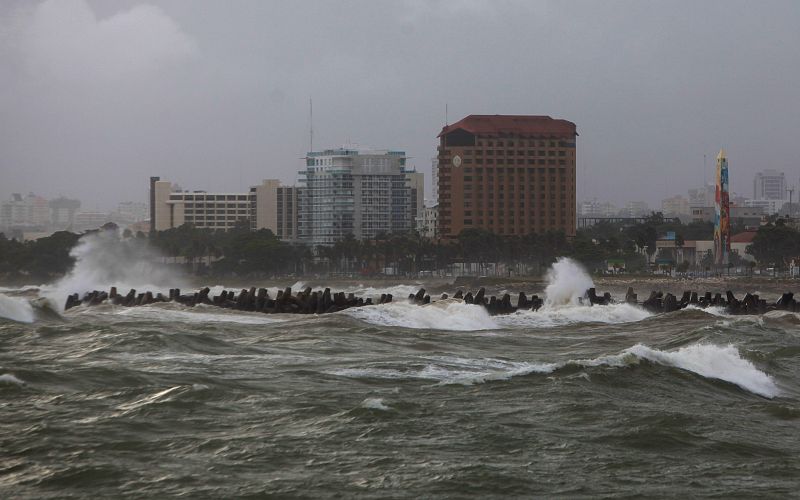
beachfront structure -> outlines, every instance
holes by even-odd
[[[302,242],[313,245],[331,245],[351,235],[359,240],[372,239],[384,234],[408,232],[414,228],[414,212],[422,212],[424,195],[421,173],[406,169],[406,156],[404,152],[391,150],[375,150],[353,147],[343,147],[307,153],[305,169],[299,172],[301,188],[299,199],[298,233]]]
[[[574,236],[576,228],[576,127],[574,123],[545,116],[491,115],[470,115],[455,123],[444,127],[439,134],[438,159],[439,237],[456,238],[464,229],[483,229],[502,235],[522,235],[557,230]]]
[[[158,177],[151,177],[151,227],[154,232],[178,227],[187,223],[201,229],[229,230],[240,224],[246,224],[251,230],[268,229],[282,239],[293,239],[296,234],[296,192],[294,187],[282,186],[278,180],[264,180],[261,185],[252,187],[249,192],[227,192],[181,191],[168,181],[163,181]]]
[[[715,215],[714,238],[714,256],[716,265],[727,265],[730,252],[730,217],[728,163],[724,150],[721,149],[717,157],[716,178]]]

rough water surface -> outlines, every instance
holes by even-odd
[[[566,300],[538,311],[491,317],[480,307],[449,301],[422,307],[396,303],[319,316],[269,315],[165,303],[130,309],[108,305],[75,308],[59,316],[27,302],[30,290],[6,289],[0,312],[0,416],[0,496],[7,498],[95,497],[364,497],[381,498],[539,496],[591,497],[622,494],[648,496],[796,496],[800,479],[800,318],[793,313],[729,317],[720,311],[691,309],[654,316],[632,305],[586,307]]]

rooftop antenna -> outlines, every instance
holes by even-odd
[[[706,159],[707,157],[705,153],[703,156],[703,185],[704,189],[707,183],[707,174]]]
[[[445,106],[445,126],[448,126],[448,103],[446,103]]]
[[[310,97],[309,102],[310,109],[309,120],[310,125],[309,132],[309,151],[313,153],[313,99]]]

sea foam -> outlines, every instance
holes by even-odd
[[[402,301],[368,307],[351,308],[342,313],[376,325],[401,327],[419,329],[452,330],[459,331],[491,330],[501,328],[482,306],[472,305],[456,300],[444,300],[421,306]]]

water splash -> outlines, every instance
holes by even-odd
[[[551,267],[547,274],[548,284],[545,290],[545,306],[578,305],[580,299],[584,296],[587,289],[594,287],[594,283],[582,266],[570,258],[560,257]]]
[[[66,276],[54,284],[42,287],[41,295],[48,298],[58,307],[62,308],[67,296],[73,293],[81,294],[94,290],[107,290],[112,286],[117,286],[121,294],[131,288],[164,291],[174,287],[185,287],[184,280],[174,272],[157,264],[158,256],[145,242],[137,239],[122,239],[116,231],[102,231],[84,235],[69,253],[76,261],[74,267]]]
[[[3,318],[22,323],[32,323],[35,318],[33,307],[31,305],[27,300],[19,298],[9,297],[0,293],[0,318]]]

